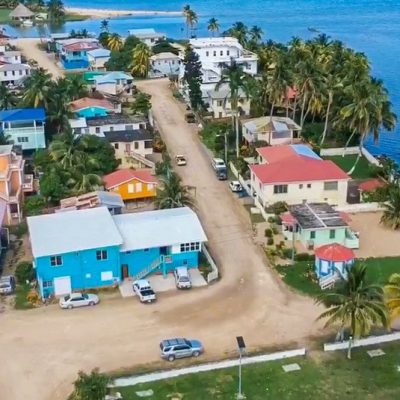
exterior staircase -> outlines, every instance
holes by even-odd
[[[155,167],[155,163],[152,161],[135,152],[131,151],[130,152],[126,152],[126,155],[138,161],[142,164],[148,167],[154,169]]]
[[[319,280],[319,284],[321,289],[324,290],[332,288],[339,279],[340,281],[340,278],[336,272],[335,274],[331,275],[330,275]]]
[[[138,280],[144,278],[160,266],[162,262],[161,263],[161,258],[158,257],[158,258],[153,261],[150,265],[141,271],[133,277],[133,280]]]

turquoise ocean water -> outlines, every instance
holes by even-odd
[[[400,0],[241,0],[194,0],[190,1],[168,0],[139,1],[119,0],[118,2],[110,0],[98,0],[90,2],[79,0],[65,0],[66,6],[119,9],[152,10],[181,10],[184,4],[189,3],[199,16],[197,35],[207,35],[206,25],[209,18],[215,17],[220,21],[222,31],[236,21],[242,21],[250,26],[255,25],[261,26],[265,33],[265,38],[281,41],[288,41],[293,35],[308,39],[313,35],[307,28],[312,27],[336,39],[340,39],[350,46],[367,54],[371,61],[374,75],[383,79],[390,92],[391,98],[400,121],[400,36]],[[184,36],[184,22],[182,17],[122,17],[110,21],[110,29],[126,36],[128,29],[153,27],[171,37],[179,38]],[[382,133],[380,142],[376,144],[369,140],[366,147],[375,154],[386,154],[400,162],[400,122],[394,133]],[[62,27],[52,28],[53,31],[70,31],[84,28],[91,32],[99,32],[99,21],[92,20],[80,22],[69,22]],[[37,36],[45,34],[50,27],[40,31],[35,27],[12,32],[20,36]]]

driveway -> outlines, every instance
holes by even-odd
[[[248,216],[224,183],[217,181],[210,167],[210,162],[197,136],[196,128],[185,123],[183,106],[171,97],[167,80],[137,82],[138,86],[152,95],[154,113],[171,154],[184,153],[188,158],[188,166],[178,169],[185,183],[196,186],[198,212],[207,235],[211,252],[222,271],[222,280],[216,284],[190,291],[176,291],[160,293],[157,304],[142,305],[134,298],[122,299],[118,294],[92,308],[72,310],[61,310],[56,306],[50,306],[31,311],[0,313],[0,344],[2,359],[0,366],[0,398],[18,400],[64,400],[70,391],[78,370],[89,370],[97,366],[103,371],[158,361],[158,342],[163,338],[173,336],[185,336],[200,338],[207,349],[203,359],[216,359],[236,350],[235,336],[243,335],[250,350],[262,347],[293,346],[295,341],[304,344],[310,335],[319,333],[321,327],[315,325],[315,320],[320,311],[310,299],[290,292],[267,266],[262,249],[254,244]]]
[[[44,51],[40,50],[37,46],[41,41],[41,39],[35,38],[20,38],[12,41],[11,43],[19,48],[22,53],[28,60],[31,59],[35,60],[41,68],[48,70],[48,72],[52,74],[54,79],[65,76],[62,70],[56,66],[54,58],[54,54],[49,54]]]

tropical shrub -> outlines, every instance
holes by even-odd
[[[264,231],[265,237],[271,238],[272,236],[273,238],[273,233],[271,229],[269,228],[265,229],[265,233]]]
[[[15,273],[16,279],[19,284],[24,284],[28,281],[32,281],[35,277],[35,272],[32,263],[26,261],[22,261],[16,266],[16,270]]]
[[[273,245],[274,243],[274,239],[271,237],[270,236],[267,240],[267,245]]]

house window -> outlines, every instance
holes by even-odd
[[[335,239],[335,235],[336,231],[333,229],[329,231],[329,238],[331,239]]]
[[[23,72],[21,69],[19,72],[20,77],[21,75],[22,77]]]
[[[206,57],[210,56],[209,55],[209,51],[206,51]]]
[[[136,190],[137,192],[141,192],[142,190],[142,184],[143,183],[140,182],[136,183]]]
[[[223,56],[223,51],[221,49],[220,54],[220,56]]]
[[[310,231],[310,239],[315,239],[316,236],[316,232],[314,231]]]
[[[119,143],[114,143],[114,147],[117,151],[119,148]]]
[[[303,184],[299,184],[299,189],[303,189]]]
[[[217,106],[221,107],[223,105],[223,101],[222,100],[218,100],[217,102]]]
[[[49,280],[51,281],[43,281],[42,283],[42,287],[45,288],[49,288],[53,286],[53,281]]]
[[[114,127],[110,126],[109,128],[111,133],[112,132],[114,131]]]
[[[134,184],[128,184],[128,193],[134,193]]]
[[[128,130],[133,130],[133,125],[125,125],[125,129]]]
[[[95,132],[96,134],[100,133],[100,127],[95,127]]]
[[[231,55],[230,54],[230,51],[228,49],[227,51],[227,56]]]
[[[307,188],[309,189],[313,186],[311,184],[307,184]]]
[[[274,185],[274,194],[278,194],[287,193],[288,191],[288,185]]]
[[[17,139],[18,143],[27,143],[29,140],[29,138],[27,137],[18,137]]]
[[[146,149],[154,147],[153,146],[153,144],[151,140],[147,141],[145,141],[144,146]]]
[[[194,242],[190,243],[182,243],[180,246],[180,251],[182,252],[195,251],[199,251],[200,249],[200,243],[198,242]]]
[[[96,259],[99,260],[107,260],[108,256],[107,251],[105,250],[100,250],[96,251]]]
[[[134,142],[134,149],[137,149],[135,150],[139,149],[139,142]]]
[[[150,249],[148,248],[143,249],[144,252],[149,252]]]
[[[330,182],[324,182],[324,190],[327,191],[337,191],[338,189],[338,183],[337,181],[334,181]]]
[[[213,51],[213,55],[215,58],[216,54],[216,51]]]
[[[152,191],[154,188],[154,184],[147,184],[147,189],[148,191]]]
[[[51,266],[61,266],[62,264],[62,257],[60,256],[54,256],[50,257],[50,262]]]

